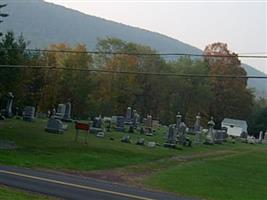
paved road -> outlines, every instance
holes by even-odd
[[[0,184],[18,188],[26,190],[40,193],[58,197],[65,199],[86,200],[124,200],[128,199],[137,200],[149,200],[153,199],[166,200],[191,200],[190,198],[180,197],[169,194],[163,193],[144,190],[139,188],[129,187],[125,185],[108,182],[91,178],[88,178],[60,173],[35,170],[23,168],[4,166],[0,166]]]

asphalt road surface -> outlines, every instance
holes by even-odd
[[[70,175],[62,173],[51,172],[22,168],[6,166],[0,166],[0,184],[25,190],[58,197],[64,199],[87,200],[124,200],[128,199],[137,200],[150,200],[154,199],[161,200],[191,200],[192,198],[181,197],[170,194],[158,192],[144,190],[139,188],[131,187],[125,185],[108,182],[91,178],[84,177],[80,176]]]

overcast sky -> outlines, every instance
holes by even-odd
[[[71,0],[45,0],[51,2],[89,14],[129,25],[146,29],[164,34],[197,47],[203,50],[207,44],[220,41],[228,44],[229,49],[237,53],[263,53],[267,54],[267,5],[266,1],[179,1],[154,1],[150,0],[142,1],[134,1],[130,0],[120,1],[109,1]],[[267,73],[267,59],[243,59],[242,61],[255,67],[263,72]]]

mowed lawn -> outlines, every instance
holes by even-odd
[[[10,119],[12,120],[0,121],[0,139],[5,140],[11,140],[16,142],[17,148],[13,150],[0,150],[0,164],[36,168],[59,170],[83,171],[106,170],[114,169],[120,171],[122,167],[124,175],[128,173],[136,174],[138,182],[145,187],[157,189],[164,191],[177,193],[186,196],[191,196],[203,199],[219,200],[242,199],[249,200],[260,199],[258,200],[267,199],[267,145],[253,145],[238,143],[228,143],[221,145],[202,145],[190,147],[183,147],[182,150],[165,148],[161,145],[154,148],[135,145],[135,142],[141,137],[145,138],[145,142],[154,141],[164,144],[165,140],[165,130],[159,130],[156,136],[150,137],[141,135],[138,133],[133,134],[129,133],[125,133],[131,136],[132,140],[131,144],[122,143],[120,140],[124,133],[115,132],[107,133],[105,138],[97,138],[94,134],[90,134],[88,138],[88,144],[78,143],[74,142],[75,133],[74,124],[69,124],[69,128],[67,132],[62,135],[53,134],[45,132],[46,120],[39,119],[35,122],[26,122],[16,119]],[[11,193],[9,188],[0,188],[0,196],[6,193]],[[79,141],[84,141],[81,137]],[[114,137],[114,141],[109,139]],[[25,196],[23,193],[21,199]],[[30,197],[24,198],[31,199]]]
[[[267,199],[267,146],[258,145],[262,147],[257,148],[252,145],[251,147],[252,151],[240,152],[239,154],[211,159],[203,161],[200,160],[186,163],[178,166],[174,166],[159,173],[157,173],[145,180],[145,184],[151,187],[166,191],[178,193],[183,195],[199,197],[203,199],[220,200],[260,200]]]
[[[0,184],[0,199],[3,200],[56,200],[56,198],[54,198],[46,196],[33,193],[26,192],[21,190],[16,190],[18,189],[10,188],[5,186],[1,186]]]
[[[178,151],[171,151],[161,148],[150,149],[147,147],[139,146],[134,144],[128,144],[120,142],[120,140],[124,134],[115,132],[107,134],[105,138],[98,138],[92,134],[88,136],[88,144],[84,144],[84,139],[81,137],[86,135],[82,131],[79,144],[74,142],[75,132],[73,123],[70,123],[68,131],[61,135],[48,133],[44,131],[46,124],[46,120],[39,120],[35,122],[26,122],[16,119],[10,119],[12,120],[0,121],[0,139],[5,140],[10,140],[15,141],[17,145],[17,149],[13,150],[0,150],[0,164],[13,165],[32,167],[36,167],[58,169],[87,170],[110,169],[108,168],[121,167],[127,165],[141,163],[148,161],[152,161],[164,157],[173,155]],[[159,135],[153,138],[144,138],[147,140],[161,140],[164,136]],[[139,138],[139,134],[131,134],[134,143]],[[112,136],[115,140],[109,140]]]

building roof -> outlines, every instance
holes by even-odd
[[[222,122],[222,123],[226,124],[230,124],[238,126],[243,128],[247,127],[247,122],[243,120],[233,119],[228,118],[224,118]]]

